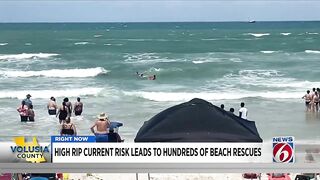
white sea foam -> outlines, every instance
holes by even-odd
[[[240,87],[251,87],[254,89],[264,89],[273,88],[281,90],[288,89],[293,89],[299,93],[304,92],[306,87],[320,87],[320,82],[303,81],[293,78],[287,77],[279,71],[275,70],[242,70],[234,74],[232,73],[224,75],[222,78],[210,81],[207,81],[207,89],[217,89],[224,90],[225,88],[230,89],[236,89],[236,90]],[[251,92],[255,94],[257,92]]]
[[[104,35],[97,34],[99,35],[94,35],[95,38],[102,37]]]
[[[185,61],[187,60],[175,59],[170,59],[166,57],[161,57],[155,53],[136,53],[132,54],[128,54],[123,57],[127,59],[123,60],[127,63],[146,63],[152,63],[169,62]]]
[[[308,32],[307,33],[307,34],[314,35],[318,35],[320,33]]]
[[[0,43],[0,46],[4,46],[8,45],[8,43]]]
[[[92,77],[96,76],[100,74],[106,74],[108,71],[101,67],[95,67],[97,68],[77,69],[56,69],[37,71],[26,71],[8,70],[4,70],[0,71],[0,76],[7,77],[40,77],[38,76],[47,77],[56,77],[65,78],[70,77],[68,78],[75,77]]]
[[[311,53],[316,54],[320,54],[320,51],[318,50],[305,50],[305,53]]]
[[[23,53],[21,54],[0,54],[0,60],[15,60],[32,59],[42,59],[49,58],[54,56],[58,56],[60,54],[50,53]]]
[[[93,44],[95,43],[92,43],[84,41],[85,42],[77,42],[73,44],[75,45],[82,45]]]
[[[204,38],[206,39],[202,39],[200,40],[207,41],[215,41],[219,39],[211,38]]]
[[[217,58],[212,58],[214,59],[210,58],[212,59],[202,60],[196,60],[192,61],[192,63],[197,64],[208,63],[217,62],[221,62],[221,60]]]
[[[260,51],[261,53],[270,54],[275,52],[277,51]]]
[[[26,94],[30,94],[32,95],[32,99],[47,99],[52,96],[57,97],[69,97],[88,96],[97,96],[102,92],[103,88],[68,88],[70,89],[54,90],[33,90],[13,91],[15,90],[8,91],[2,90],[4,91],[0,91],[0,98],[16,98],[21,99],[25,98]]]
[[[145,92],[141,91],[129,92],[125,91],[127,92],[124,92],[125,95],[138,97],[146,99],[153,101],[165,102],[174,101],[188,101],[194,98],[199,98],[209,100],[215,100],[238,99],[247,98],[258,97],[262,98],[279,99],[284,99],[301,98],[301,92],[291,92],[275,91],[257,92],[259,93],[253,92],[248,92],[250,91],[238,93],[222,92],[197,92],[193,93],[189,92]]]
[[[118,43],[120,44],[112,44],[108,43],[103,45],[108,46],[122,46],[123,44]]]
[[[26,47],[27,46],[33,45],[30,43],[25,43]]]
[[[230,58],[229,60],[233,62],[234,62],[238,63],[243,62],[240,58]]]
[[[287,36],[291,34],[292,33],[279,33],[282,35]]]
[[[259,37],[266,36],[270,35],[270,33],[248,33],[248,35],[251,35],[255,37]]]

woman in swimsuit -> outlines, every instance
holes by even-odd
[[[28,107],[25,102],[26,101],[22,101],[21,104],[17,109],[17,110],[19,113],[21,118],[21,122],[27,122],[28,118]]]
[[[75,125],[72,123],[71,122],[70,116],[69,118],[68,116],[63,124],[62,123],[60,134],[62,136],[76,136],[77,134]]]
[[[59,121],[60,125],[63,121],[65,121],[68,116],[69,112],[68,112],[69,110],[67,106],[66,107],[66,102],[63,102],[61,107],[60,107],[56,116],[57,118],[59,115]]]

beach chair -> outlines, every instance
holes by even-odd
[[[255,179],[259,179],[260,180],[261,178],[261,173],[245,173],[241,175],[243,176],[242,177],[245,179],[252,179],[250,180]]]

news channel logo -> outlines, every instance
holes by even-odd
[[[15,154],[17,159],[25,160],[26,162],[35,163],[47,162],[46,157],[45,159],[44,153],[49,153],[50,146],[40,146],[36,137],[32,137],[32,139],[31,141],[27,141],[28,138],[26,137],[20,136],[22,137],[16,137],[14,138],[15,146],[10,146],[11,152]]]
[[[273,162],[280,163],[294,163],[295,161],[295,154],[294,137],[292,136],[281,136],[279,137],[273,137],[272,143],[273,145]]]

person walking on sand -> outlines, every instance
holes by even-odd
[[[64,121],[61,127],[60,134],[62,136],[76,136],[77,134],[75,125],[71,122],[71,118],[69,117],[67,117],[65,121],[65,123]]]
[[[240,106],[241,108],[239,110],[239,117],[243,119],[247,119],[248,113],[248,112],[247,108],[243,107],[245,106],[245,103],[243,102],[241,102]]]
[[[316,90],[315,93],[316,94],[314,94],[312,102],[313,102],[313,110],[316,112],[318,112],[319,106],[319,94]]]
[[[99,113],[101,114],[96,117],[98,118],[92,127],[90,128],[91,132],[95,134],[96,138],[96,142],[108,142],[108,132],[107,130],[110,126],[110,122],[106,113]],[[94,129],[96,126],[96,130]]]
[[[69,111],[68,107],[67,107],[65,102],[63,102],[61,107],[60,107],[56,116],[57,117],[59,117],[59,121],[60,125],[63,121],[65,121],[67,117],[69,117],[71,116],[68,116],[69,112]]]
[[[311,111],[311,105],[312,97],[310,93],[310,90],[307,90],[307,94],[306,94],[301,98],[304,99],[305,99],[306,111]]]
[[[32,97],[30,96],[32,95],[28,94],[26,95],[26,99],[24,99],[25,103],[29,108],[30,106],[31,104],[32,106],[32,102],[30,98]]]
[[[58,108],[54,97],[51,97],[47,105],[48,113],[50,115],[56,115],[57,111]]]
[[[24,100],[20,103],[22,104],[17,108],[17,110],[19,113],[21,118],[21,122],[27,122],[28,118],[28,106],[27,106],[25,101]]]
[[[84,103],[80,102],[80,97],[78,97],[77,100],[77,102],[75,102],[74,106],[73,110],[74,109],[75,116],[80,116],[82,114],[83,108],[83,104]]]
[[[34,122],[35,120],[35,113],[33,109],[33,105],[30,105],[30,106],[28,110],[28,117],[30,122]]]

